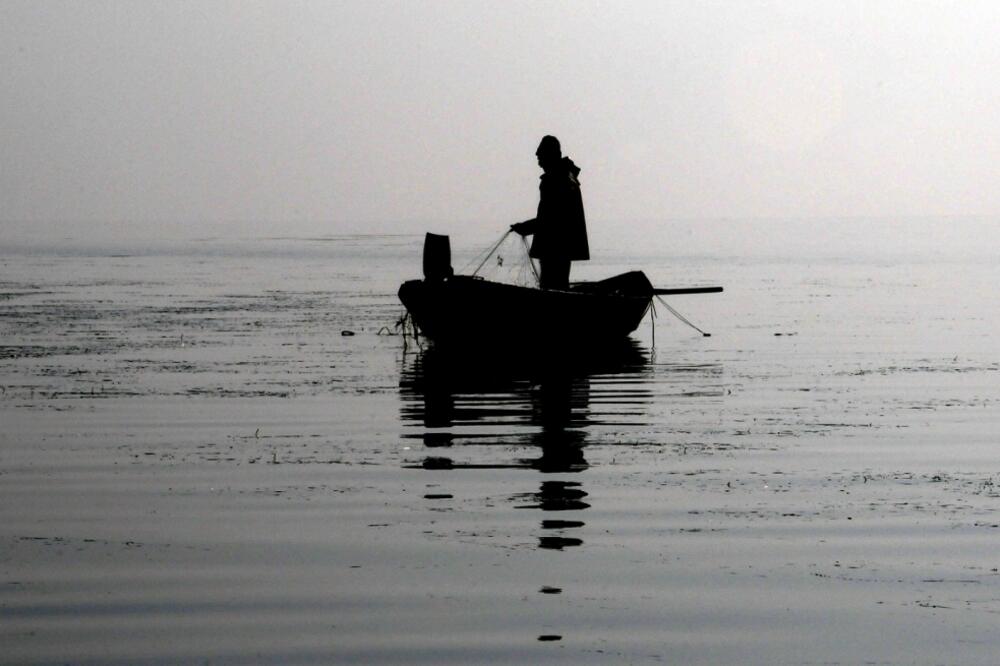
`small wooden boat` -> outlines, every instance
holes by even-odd
[[[489,342],[502,342],[513,345],[562,345],[575,347],[624,339],[638,327],[656,295],[710,293],[722,292],[722,287],[699,287],[656,290],[641,271],[633,271],[600,281],[571,284],[567,290],[540,289],[494,282],[475,276],[451,275],[449,269],[434,268],[441,263],[428,255],[429,243],[425,247],[424,280],[410,280],[401,285],[398,294],[419,332],[437,343],[466,347]],[[450,250],[444,253],[450,259]]]

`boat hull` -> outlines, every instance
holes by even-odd
[[[468,276],[455,276],[447,280],[435,281],[411,280],[400,286],[399,297],[421,333],[436,342],[456,346],[476,346],[490,342],[502,342],[509,345],[556,345],[573,347],[623,339],[636,329],[650,304],[650,294],[594,289],[592,283],[583,289],[573,288],[567,291],[535,289],[493,282]]]

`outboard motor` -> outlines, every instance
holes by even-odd
[[[454,273],[450,263],[451,257],[449,236],[426,233],[423,257],[423,271],[425,281],[431,282],[444,280],[451,277]]]

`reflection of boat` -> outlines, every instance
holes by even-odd
[[[669,294],[712,293],[722,291],[721,287],[655,289],[643,272],[633,271],[600,281],[571,284],[566,290],[543,289],[493,282],[476,276],[452,275],[447,238],[429,235],[425,245],[424,266],[425,279],[406,281],[399,289],[398,295],[419,330],[430,339],[453,346],[477,346],[486,341],[502,341],[508,345],[579,345],[623,339],[636,329],[656,295]]]
[[[401,373],[402,419],[431,429],[423,438],[433,446],[453,442],[456,436],[467,443],[471,440],[501,441],[545,439],[557,443],[571,438],[567,434],[588,426],[615,423],[633,417],[647,393],[633,378],[649,373],[649,353],[630,338],[606,345],[592,353],[550,351],[544,354],[527,352],[510,353],[504,348],[472,358],[461,350],[455,351],[445,346],[430,347],[407,359]],[[600,382],[602,399],[598,410],[593,410],[589,404],[591,379]],[[541,428],[541,433],[518,430],[526,425]],[[610,379],[629,375],[633,380],[620,383]]]
[[[433,345],[403,359],[400,382],[402,421],[423,431],[403,437],[423,441],[423,458],[409,461],[408,468],[425,470],[443,484],[448,482],[440,474],[466,470],[532,469],[545,475],[536,488],[507,495],[517,509],[542,512],[536,547],[545,550],[562,550],[583,546],[585,522],[582,513],[592,505],[582,474],[591,467],[585,456],[590,428],[614,425],[639,417],[653,396],[640,385],[650,366],[648,351],[633,340],[627,338],[588,353],[551,349],[544,353],[516,352],[502,347],[494,353],[472,355],[443,345]],[[522,477],[504,477],[515,487],[521,484]],[[576,480],[552,476],[572,474]]]

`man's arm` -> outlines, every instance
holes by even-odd
[[[532,235],[536,232],[537,224],[537,218],[518,223],[512,224],[510,228],[522,236]]]

